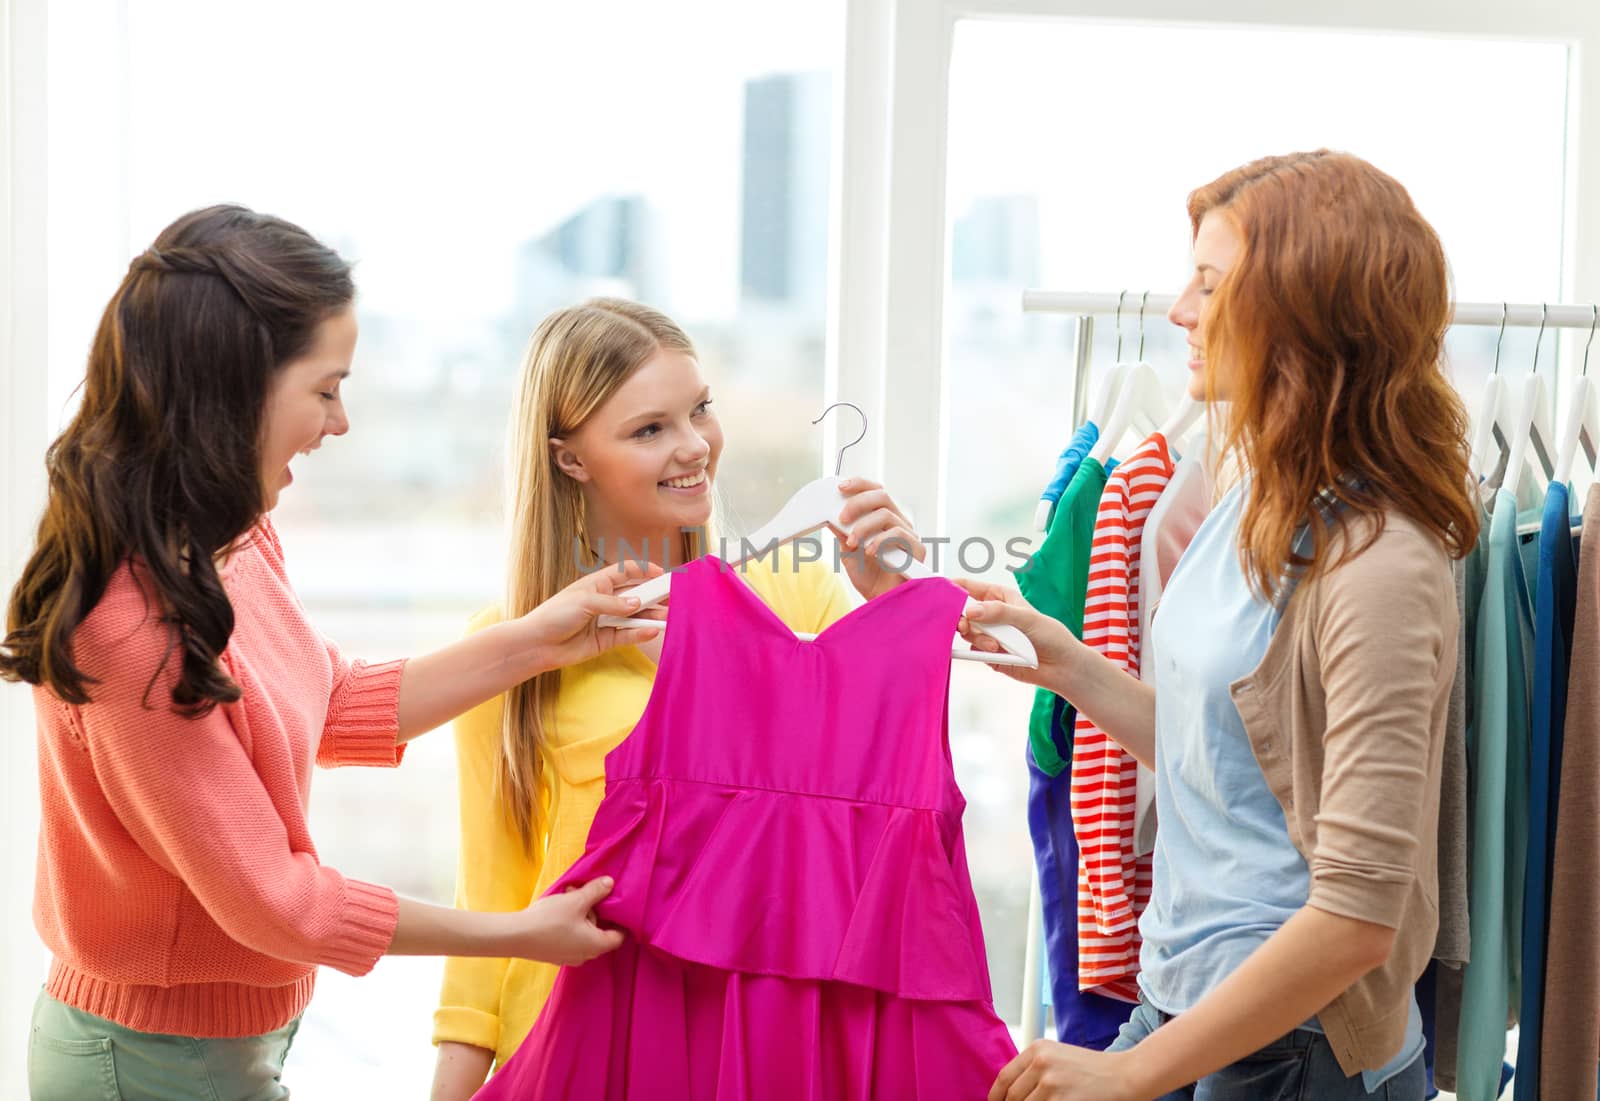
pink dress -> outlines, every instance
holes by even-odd
[[[965,803],[954,782],[945,729],[951,642],[966,594],[939,577],[910,581],[843,617],[810,643],[799,639],[731,568],[712,556],[687,566],[673,578],[671,618],[652,695],[633,734],[606,757],[606,790],[582,856],[550,893],[608,874],[617,884],[598,912],[602,921],[628,933],[622,949],[560,974],[542,1014],[519,1050],[476,1096],[491,1101],[582,1098],[609,1101],[942,1101],[981,1101],[1016,1047],[993,1009],[979,916],[971,888],[960,821]]]

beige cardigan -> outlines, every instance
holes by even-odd
[[[1390,511],[1376,542],[1355,557],[1296,588],[1258,668],[1230,689],[1265,780],[1283,808],[1291,841],[1308,862],[1311,875],[1310,905],[1324,911],[1387,926],[1397,931],[1391,955],[1317,1014],[1345,1074],[1380,1068],[1397,1055],[1403,1043],[1412,989],[1430,958],[1437,927],[1437,835],[1444,728],[1456,662],[1458,614],[1449,562],[1443,543],[1412,520]]]

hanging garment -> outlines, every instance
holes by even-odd
[[[1540,1041],[1540,1097],[1554,1101],[1595,1097],[1600,1089],[1600,968],[1595,967],[1600,955],[1600,805],[1600,545],[1600,483],[1589,488],[1583,515],[1559,781],[1560,801],[1553,811],[1557,823],[1551,868],[1546,979],[1543,1000],[1544,1027]]]
[[[1451,565],[1459,617],[1457,667],[1449,701],[1441,766],[1441,789],[1438,853],[1439,927],[1432,957],[1457,971],[1470,957],[1470,931],[1468,885],[1469,848],[1468,843],[1469,787],[1466,746],[1468,623],[1466,612],[1467,565],[1465,560],[1453,560]]]
[[[1075,718],[1072,759],[1072,813],[1080,850],[1078,946],[1080,986],[1136,1003],[1139,948],[1137,923],[1150,894],[1150,858],[1135,853],[1136,760],[1080,711]],[[1157,432],[1144,441],[1109,479],[1098,506],[1091,549],[1082,638],[1087,645],[1132,676],[1139,674],[1140,549],[1145,520],[1171,477],[1174,466],[1164,437]]]
[[[456,719],[454,727],[459,793],[459,849],[455,901],[461,909],[500,911],[519,910],[548,889],[581,855],[605,789],[604,758],[635,728],[651,692],[658,665],[637,647],[623,645],[561,670],[558,690],[547,706],[543,738],[551,789],[546,821],[531,845],[522,838],[495,786],[506,697],[497,695]],[[550,962],[486,957],[446,958],[432,1040],[463,1043],[495,1052],[497,1065],[507,1062],[529,1033],[560,971]],[[748,562],[742,575],[777,614],[797,631],[819,632],[849,611],[853,603],[846,582],[825,564],[804,558],[798,543]],[[473,632],[503,621],[500,608],[490,608],[473,618]]]
[[[1469,733],[1469,765],[1472,776],[1472,853],[1470,891],[1471,957],[1464,971],[1455,1073],[1456,1091],[1463,1101],[1492,1101],[1498,1094],[1508,1021],[1519,1006],[1522,907],[1528,821],[1529,658],[1532,648],[1531,612],[1518,534],[1517,498],[1509,489],[1498,491],[1490,523],[1484,590],[1476,625],[1473,726]]]
[[[1051,480],[1041,495],[1041,501],[1049,503],[1049,512],[1044,529],[1047,533],[1053,520],[1058,502],[1079,467],[1098,441],[1099,429],[1093,421],[1086,421],[1073,434],[1067,446],[1058,457]]]
[[[1080,990],[1078,978],[1078,907],[1079,853],[1071,817],[1070,799],[1073,709],[1057,695],[1042,689],[1036,691],[1029,733],[1028,762],[1030,777],[1028,819],[1040,881],[1045,950],[1057,1035],[1062,1041],[1104,1051],[1133,1010],[1131,1003]],[[1057,619],[1076,634],[1081,634],[1094,522],[1107,477],[1106,469],[1093,459],[1086,459],[1075,473],[1056,510],[1043,545],[1017,579],[1022,593],[1036,609]],[[1041,746],[1048,757],[1041,763]]]
[[[607,789],[582,856],[551,893],[607,875],[617,884],[597,916],[628,934],[621,949],[560,973],[547,1006],[520,1050],[477,1096],[494,1101],[581,1098],[615,1101],[981,1098],[1016,1049],[992,1006],[983,938],[968,873],[946,728],[950,645],[966,594],[940,577],[910,581],[848,614],[810,642],[800,640],[733,570],[714,557],[685,566],[673,578],[673,610],[652,695],[637,728],[606,760]]]
[[[1514,1087],[1515,1101],[1536,1101],[1539,1095],[1541,1038],[1544,1021],[1542,1001],[1546,970],[1547,912],[1555,827],[1558,818],[1559,790],[1570,648],[1576,595],[1576,561],[1572,537],[1568,487],[1552,482],[1546,498],[1538,544],[1538,563],[1534,609],[1534,675],[1531,710],[1529,816],[1521,952],[1520,1030]],[[1561,1016],[1552,1019],[1554,1027],[1565,1027]]]
[[[1158,663],[1154,661],[1151,621],[1166,584],[1180,559],[1212,508],[1214,487],[1210,471],[1201,459],[1192,454],[1178,457],[1171,479],[1147,517],[1140,543],[1140,589],[1139,612],[1141,647],[1140,680],[1154,684]],[[1135,853],[1142,856],[1152,852],[1158,820],[1155,810],[1155,780],[1153,771],[1140,765],[1137,774],[1137,800],[1135,814]]]
[[[1088,457],[1078,466],[1061,497],[1042,545],[1016,577],[1021,594],[1037,610],[1063,623],[1076,635],[1081,637],[1088,568],[1088,554],[1099,497],[1115,464],[1104,465]],[[1051,776],[1064,772],[1071,755],[1071,711],[1067,712],[1064,726],[1057,722],[1054,706],[1055,694],[1041,688],[1036,690],[1029,725],[1029,743],[1037,766]]]
[[[1458,687],[1464,689],[1463,708],[1462,753],[1467,754],[1476,725],[1476,638],[1489,557],[1491,515],[1487,508],[1481,508],[1478,540],[1465,559],[1460,561],[1456,577],[1462,636],[1468,642],[1458,653],[1457,681],[1452,686],[1452,696]],[[1436,972],[1433,1074],[1437,1088],[1455,1091],[1465,967],[1440,967]],[[1470,886],[1470,815],[1472,811],[1472,775],[1468,762],[1466,802],[1467,821],[1460,824],[1468,866],[1461,873],[1463,884]],[[1446,741],[1441,780],[1441,846],[1448,823],[1443,816],[1445,791],[1443,765],[1447,763],[1451,752],[1449,720],[1447,716]],[[1441,905],[1441,931],[1454,919],[1444,913]],[[1470,918],[1460,922],[1470,935]],[[1463,963],[1470,959],[1470,944]],[[1445,878],[1441,867],[1441,889]]]

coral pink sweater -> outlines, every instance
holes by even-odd
[[[391,890],[347,878],[320,863],[306,823],[313,764],[398,764],[397,713],[402,661],[370,666],[348,661],[312,627],[289,584],[276,534],[265,521],[227,563],[223,580],[235,611],[235,629],[221,660],[243,697],[196,720],[174,715],[169,694],[181,661],[174,651],[156,674],[173,639],[149,601],[141,567],[122,567],[74,636],[75,660],[91,678],[92,703],[71,707],[43,688],[36,689],[42,821],[34,909],[35,925],[54,956],[46,989],[58,1000],[137,1030],[207,1037],[240,1037],[272,1031],[294,1019],[309,1001],[318,964],[358,975],[368,972],[393,939],[398,903]]]

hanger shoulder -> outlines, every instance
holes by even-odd
[[[1479,477],[1487,476],[1491,472],[1490,448],[1495,442],[1495,430],[1502,413],[1505,396],[1505,382],[1503,377],[1494,373],[1486,380],[1484,389],[1480,397],[1477,413],[1473,420],[1473,437],[1471,453],[1471,471]]]
[[[1527,462],[1528,448],[1532,445],[1540,470],[1547,481],[1552,475],[1555,468],[1550,456],[1553,437],[1548,389],[1544,376],[1533,372],[1522,381],[1521,400],[1511,424],[1511,444],[1505,476],[1514,488]]]
[[[752,554],[758,554],[772,546],[793,540],[836,522],[846,499],[839,489],[840,477],[823,477],[810,482],[790,497],[771,520],[756,531],[744,537],[740,548],[749,547]]]
[[[1167,419],[1168,413],[1159,378],[1151,364],[1141,362],[1131,368],[1115,406],[1090,456],[1103,465],[1114,454],[1114,450],[1125,433],[1137,424],[1146,425],[1153,432]]]
[[[1587,377],[1579,377],[1571,393],[1569,410],[1558,445],[1558,452],[1552,480],[1564,483],[1569,482],[1579,447],[1585,448],[1592,468],[1600,475],[1600,467],[1596,467],[1595,447],[1600,444],[1600,395],[1594,381]]]

